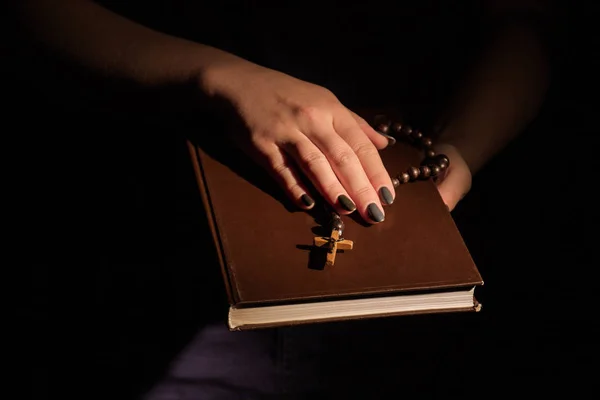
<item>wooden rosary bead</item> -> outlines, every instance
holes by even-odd
[[[439,154],[434,158],[435,162],[435,164],[439,166],[442,170],[447,168],[448,166],[449,168],[449,159],[446,155],[442,154]]]
[[[411,180],[415,180],[419,178],[420,174],[420,169],[417,167],[412,166],[408,168],[407,172],[410,177]]]
[[[429,148],[433,145],[433,143],[431,139],[427,137],[422,137],[421,142],[421,143],[424,147]]]
[[[430,166],[429,166],[431,170],[431,176],[435,177],[439,175],[441,173],[442,169],[437,165],[432,165]]]
[[[404,136],[407,141],[415,145],[419,145],[424,151],[425,155],[424,160],[419,167],[411,166],[405,172],[399,173],[396,177],[392,179],[392,185],[396,188],[403,184],[420,179],[425,180],[433,177],[434,179],[450,166],[450,160],[445,154],[436,154],[432,147],[433,143],[431,138],[424,136],[422,132],[407,125],[400,122],[393,122],[384,115],[375,116],[374,125],[378,131],[386,135],[396,134]]]
[[[382,123],[377,126],[376,130],[384,134],[388,134],[390,125],[388,124]]]
[[[386,115],[376,115],[374,118],[373,122],[373,126],[375,126],[375,129],[380,132],[384,134],[387,134],[390,128],[390,126],[392,122]]]
[[[396,122],[392,124],[392,131],[396,133],[400,133],[402,131],[403,127],[403,126],[400,122]]]
[[[422,179],[427,179],[431,177],[431,168],[428,166],[424,165],[419,167],[420,172],[420,176],[418,176]]]
[[[409,174],[406,172],[401,172],[397,177],[398,181],[402,184],[408,183],[409,182],[411,178]]]

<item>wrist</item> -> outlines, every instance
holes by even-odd
[[[209,61],[203,62],[202,67],[198,69],[195,79],[202,94],[209,99],[218,98],[225,96],[228,90],[235,84],[240,81],[240,77],[246,71],[252,68],[256,68],[256,65],[236,55],[212,48],[208,48],[201,58]]]

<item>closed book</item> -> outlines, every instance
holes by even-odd
[[[228,321],[230,330],[240,330],[342,320],[447,312],[479,311],[480,307],[475,295],[476,288],[483,284],[483,280],[453,219],[431,179],[408,183],[397,187],[394,204],[385,207],[385,222],[373,225],[365,224],[358,215],[342,216],[344,226],[343,237],[353,242],[352,249],[337,252],[334,265],[325,265],[324,249],[313,246],[315,238],[327,234],[323,226],[327,212],[318,203],[311,212],[295,209],[269,175],[260,167],[229,146],[215,142],[211,145],[190,139],[188,143],[205,209],[214,240],[230,305]],[[393,176],[422,161],[422,152],[401,141],[380,152],[385,168]],[[211,136],[222,136],[220,131]]]

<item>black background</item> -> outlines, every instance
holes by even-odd
[[[39,54],[33,57],[19,45],[17,29],[7,20],[5,33],[3,131],[5,222],[7,237],[5,292],[10,294],[9,308],[17,311],[18,361],[13,369],[27,380],[25,391],[36,399],[61,398],[76,387],[83,399],[110,393],[110,398],[136,398],[129,394],[148,386],[203,322],[218,317],[225,307],[217,270],[197,267],[214,263],[209,247],[200,256],[197,243],[209,242],[189,163],[175,120],[149,112],[117,113],[73,107],[71,91],[47,90],[38,81],[50,77],[72,88],[69,75],[53,64],[38,64]],[[597,387],[594,374],[599,353],[595,285],[598,207],[595,189],[598,172],[598,74],[600,70],[597,9],[588,1],[567,7],[560,65],[545,107],[531,128],[476,176],[472,190],[453,213],[486,283],[479,297],[485,307],[477,317],[412,318],[420,333],[437,327],[441,320],[455,318],[454,334],[469,338],[455,350],[455,361],[473,371],[471,377],[450,366],[444,369],[449,375],[439,375],[432,393],[462,392],[485,396],[496,393],[549,395],[555,393],[574,395]],[[423,374],[432,370],[423,362]],[[213,290],[207,290],[206,282],[213,282]]]

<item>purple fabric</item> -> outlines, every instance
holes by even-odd
[[[345,396],[359,395],[377,398],[384,393],[407,392],[427,388],[430,393],[437,386],[450,390],[440,371],[454,370],[454,376],[471,377],[470,364],[460,363],[465,357],[456,358],[457,348],[461,353],[472,338],[461,326],[466,327],[465,316],[455,316],[452,324],[442,316],[432,325],[426,318],[390,319],[313,325],[242,332],[229,332],[224,323],[210,325],[200,330],[195,338],[172,364],[164,379],[148,392],[144,400],[211,400],[232,399],[309,398],[320,395]],[[453,325],[452,332],[441,327]]]
[[[276,331],[229,332],[224,324],[214,324],[203,328],[189,345],[172,364],[169,373],[162,382],[148,393],[146,400],[221,399],[253,399],[275,394],[279,391],[276,385],[279,371],[282,361],[276,349],[277,339]]]

